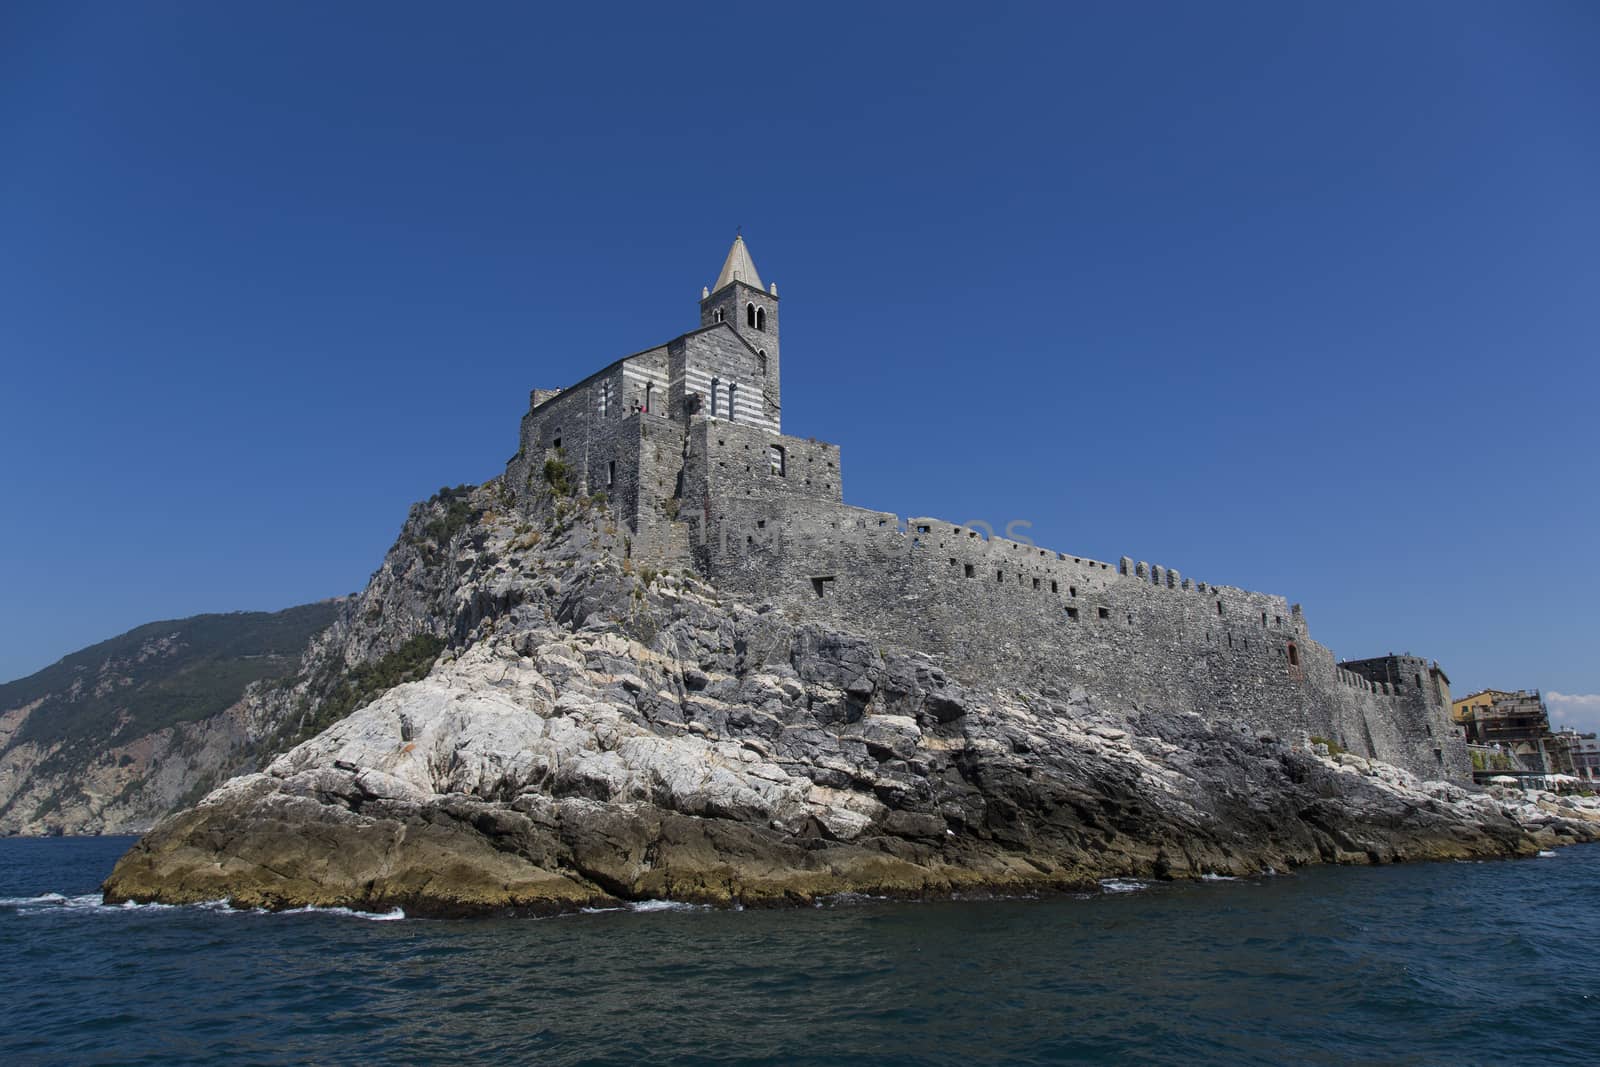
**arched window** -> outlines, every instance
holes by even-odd
[[[721,308],[716,308],[713,313],[713,321],[716,323],[722,323],[724,320],[724,310]]]
[[[747,303],[747,325],[751,327],[755,327],[757,323],[756,309],[754,303]]]
[[[710,409],[709,413],[712,418],[718,416],[718,396],[720,389],[720,379],[716,378],[712,378],[710,386]]]
[[[737,388],[737,383],[730,383],[728,387],[728,416],[729,421],[736,421],[736,409],[735,404]]]
[[[1291,666],[1298,666],[1299,662],[1297,646],[1293,643],[1288,644],[1288,661]]]
[[[763,375],[766,375],[768,371],[768,359],[766,351],[762,348],[757,350],[760,370]]]
[[[765,327],[765,308],[757,308],[755,312],[755,318],[754,325],[758,331],[764,331]]]

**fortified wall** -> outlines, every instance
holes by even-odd
[[[618,361],[567,390],[535,391],[506,480],[517,492],[532,492],[552,459],[580,492],[602,493],[631,532],[635,554],[671,566],[691,566],[726,590],[797,616],[935,654],[953,675],[971,684],[1084,689],[1113,706],[1189,711],[1213,720],[1237,720],[1277,737],[1318,736],[1430,778],[1470,779],[1465,742],[1452,720],[1445,672],[1415,657],[1389,656],[1343,663],[1311,637],[1300,608],[1281,597],[1195,580],[1172,568],[1124,558],[1113,564],[997,537],[940,519],[873,511],[844,504],[838,446],[782,434],[778,385],[776,289],[764,291],[741,239],[736,241],[716,285],[703,294],[701,329]]]

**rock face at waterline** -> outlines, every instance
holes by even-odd
[[[1097,695],[956,681],[934,656],[888,645],[726,596],[697,578],[639,569],[605,508],[556,499],[541,519],[499,506],[505,495],[495,483],[415,508],[398,545],[323,645],[353,657],[427,638],[448,648],[425,677],[397,685],[279,757],[261,772],[234,779],[158,826],[121,861],[105,885],[108,900],[189,902],[227,897],[242,906],[340,905],[430,915],[552,911],[628,899],[662,898],[717,903],[796,903],[843,891],[913,896],[1074,888],[1107,876],[1187,877],[1311,864],[1520,855],[1554,844],[1600,838],[1600,812],[1473,791],[1352,756],[1321,757],[1304,738],[1264,736],[1240,724]]]

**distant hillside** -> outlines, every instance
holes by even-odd
[[[69,655],[29,677],[0,685],[0,833],[55,831],[94,832],[122,829],[126,821],[147,824],[193,788],[190,771],[214,771],[227,753],[247,747],[250,732],[240,707],[249,684],[292,677],[311,640],[336,620],[343,601],[330,600],[274,612],[211,614],[147,624]],[[227,722],[231,708],[240,712]]]

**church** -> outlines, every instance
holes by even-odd
[[[517,501],[529,503],[549,492],[553,470],[567,491],[603,501],[625,532],[628,553],[644,567],[690,569],[729,593],[799,623],[816,622],[930,654],[971,685],[1006,680],[1047,692],[1086,692],[1131,714],[1144,707],[1191,712],[1301,744],[1313,738],[1435,778],[1469,779],[1470,769],[1462,729],[1452,720],[1448,678],[1439,665],[1408,654],[1342,661],[1312,638],[1301,607],[1280,596],[1195,579],[1171,567],[1122,557],[1116,564],[1048,549],[938,518],[894,515],[844,503],[838,446],[783,433],[778,286],[764,284],[742,235],[734,240],[714,284],[701,290],[699,328],[614,362],[567,389],[535,389],[503,481]]]

